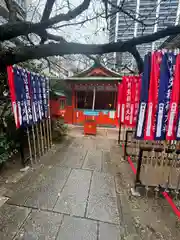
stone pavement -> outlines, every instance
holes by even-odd
[[[154,201],[141,198],[132,198],[129,192],[130,186],[133,182],[133,176],[131,175],[129,166],[120,156],[121,153],[115,139],[118,134],[116,130],[101,130],[97,137],[84,137],[81,133],[81,129],[74,128],[69,135],[71,136],[57,147],[57,151],[53,154],[47,154],[35,170],[31,170],[17,182],[12,184],[7,185],[4,191],[4,196],[10,198],[0,209],[0,240],[8,240],[12,239],[21,240],[52,239],[63,240],[120,240],[124,239],[129,240],[144,239],[148,240],[157,239],[180,239],[180,226],[178,221],[166,204],[162,199]]]

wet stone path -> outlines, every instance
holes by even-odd
[[[111,156],[112,146],[115,145],[115,141],[101,138],[89,137],[77,137],[65,142],[63,146],[52,156],[34,171],[30,171],[21,179],[16,183],[5,194],[10,198],[0,209],[0,240],[20,239],[29,240],[40,239],[91,240],[120,240],[122,235],[120,225],[120,217],[118,209],[115,183],[115,179],[113,173],[109,172],[108,165],[111,160]]]
[[[100,132],[99,136],[93,137],[84,137],[78,128],[70,132],[68,137],[63,143],[56,146],[56,151],[46,154],[36,168],[30,170],[21,178],[18,177],[18,181],[11,184],[6,184],[3,188],[0,184],[0,196],[9,197],[8,201],[0,207],[0,240],[180,240],[180,221],[173,213],[167,202],[161,197],[157,198],[149,198],[143,196],[139,198],[132,197],[130,193],[130,188],[134,182],[134,176],[127,161],[122,158],[122,152],[116,141],[118,133],[116,130],[108,130],[109,135],[105,132]]]

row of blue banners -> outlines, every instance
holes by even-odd
[[[46,118],[50,117],[48,108],[50,107],[48,102],[49,96],[49,79],[41,75],[29,72],[27,70],[17,67],[9,67],[8,72],[9,87],[10,89],[12,105],[17,128],[20,127],[26,127],[36,123]]]

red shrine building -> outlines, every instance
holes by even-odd
[[[65,103],[63,106],[65,107],[64,116],[64,122],[68,124],[83,125],[86,119],[91,119],[96,121],[97,126],[108,127],[118,127],[117,101],[118,89],[118,84],[121,80],[121,75],[107,68],[100,64],[94,64],[92,67],[78,74],[68,78],[64,80],[68,89],[66,99],[64,99]],[[61,111],[59,108],[58,112],[59,116]],[[62,95],[58,101],[62,100]],[[57,104],[56,107],[57,110]]]

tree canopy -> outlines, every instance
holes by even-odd
[[[7,65],[16,64],[27,60],[45,58],[49,56],[59,55],[60,56],[75,54],[94,55],[101,55],[113,52],[128,52],[132,54],[136,61],[139,72],[142,72],[143,66],[143,61],[137,49],[137,46],[146,43],[152,42],[162,38],[180,33],[180,26],[178,25],[168,26],[158,31],[148,35],[137,36],[125,41],[119,41],[110,43],[98,44],[82,43],[69,41],[60,34],[52,34],[51,30],[56,29],[59,27],[71,24],[83,24],[83,22],[91,20],[87,17],[81,21],[76,23],[70,22],[85,12],[89,7],[92,0],[84,0],[78,5],[74,7],[70,5],[69,0],[67,0],[68,11],[51,16],[52,11],[56,1],[54,0],[46,0],[41,18],[38,22],[28,21],[18,21],[11,6],[12,0],[5,0],[9,13],[9,18],[7,23],[0,25],[0,41],[1,45],[0,52],[0,71],[4,71]],[[121,1],[121,5],[117,7],[114,6],[115,11],[109,11],[112,7],[112,1],[106,0],[101,0],[104,7],[104,11],[101,15],[108,23],[108,19],[113,13],[114,15],[118,12],[122,12],[134,20],[138,22],[143,26],[145,26],[145,22],[144,22],[132,14],[124,8],[125,1]],[[5,48],[2,43],[6,41],[16,40],[20,37],[27,38],[28,44],[24,45],[18,44],[13,48]],[[39,41],[36,45],[31,41],[30,34],[38,35]],[[97,13],[94,18],[99,17]]]

